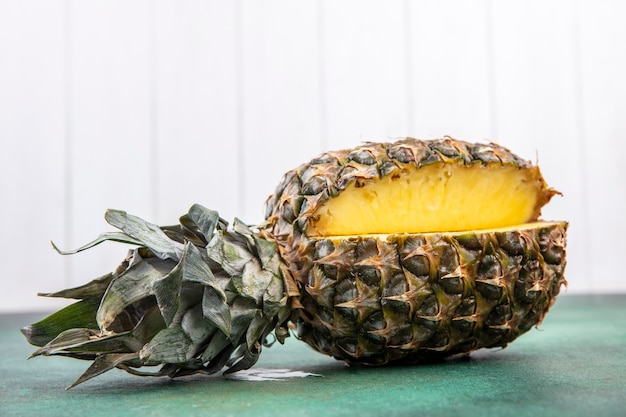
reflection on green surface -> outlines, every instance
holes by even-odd
[[[32,349],[19,333],[19,328],[42,315],[0,315],[0,337],[3,355],[0,361],[0,415],[56,416],[87,415],[96,416],[151,415],[217,415],[256,416],[282,414],[293,416],[418,416],[483,415],[506,416],[623,416],[626,408],[626,296],[595,297],[563,295],[538,330],[533,330],[503,350],[475,352],[470,358],[418,366],[380,368],[350,367],[314,352],[306,345],[290,337],[284,346],[276,345],[264,351],[256,369],[286,369],[317,374],[322,377],[290,378],[262,382],[225,379],[220,376],[196,376],[177,380],[135,377],[114,371],[67,392],[63,389],[89,364],[64,358],[26,359]]]

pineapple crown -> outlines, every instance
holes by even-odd
[[[269,346],[277,340],[282,344],[289,333],[287,325],[291,312],[291,296],[297,295],[297,289],[280,257],[275,243],[264,239],[237,218],[230,228],[217,212],[194,204],[175,226],[160,227],[119,210],[107,210],[105,220],[121,231],[104,233],[93,241],[73,251],[62,251],[53,245],[60,254],[73,254],[90,248],[108,240],[136,245],[116,270],[79,287],[42,295],[80,300],[22,330],[29,342],[40,347],[30,356],[57,355],[94,361],[91,365],[69,388],[114,368],[120,368],[132,374],[175,377],[197,373],[212,374],[226,367],[225,374],[249,368],[255,364],[263,346]],[[160,366],[160,370],[151,373],[140,371],[141,366]]]

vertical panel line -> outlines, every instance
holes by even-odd
[[[405,80],[406,86],[405,90],[406,110],[406,134],[409,136],[413,136],[415,127],[413,122],[414,114],[413,89],[414,89],[413,70],[413,63],[412,59],[413,49],[411,25],[412,14],[411,11],[411,0],[404,0],[403,7],[404,18],[403,21],[404,26],[405,66]]]
[[[590,211],[589,200],[585,197],[589,195],[589,185],[586,179],[592,177],[588,172],[588,165],[585,156],[587,153],[587,148],[584,117],[584,84],[582,67],[583,59],[581,24],[581,5],[579,0],[570,3],[572,10],[572,40],[574,56],[573,68],[575,80],[575,100],[576,138],[580,156],[577,161],[579,169],[578,171],[582,173],[582,179],[580,182],[582,197],[581,206],[583,222],[581,226],[582,236],[582,240],[581,244],[585,246],[584,253],[590,254],[588,261],[583,263],[585,269],[582,273],[586,280],[591,280],[591,291],[595,292],[598,290],[594,276],[591,272],[591,263],[594,258],[593,245],[590,227]]]
[[[159,143],[159,138],[158,129],[159,125],[158,102],[158,54],[157,35],[158,25],[157,21],[158,11],[156,2],[149,2],[149,41],[149,107],[149,118],[150,166],[150,198],[152,214],[153,218],[159,219],[160,212],[159,208],[160,202]]]
[[[326,72],[326,53],[325,30],[325,4],[323,0],[317,2],[316,16],[317,24],[317,45],[318,85],[319,105],[318,109],[319,113],[320,133],[320,146],[322,151],[328,150],[329,146],[328,117],[327,87]]]
[[[244,98],[244,64],[243,47],[242,0],[236,0],[234,4],[234,13],[235,55],[235,64],[236,124],[237,155],[238,177],[237,179],[238,201],[237,205],[239,213],[244,213],[247,205],[246,190],[247,190],[246,177],[247,172],[245,164],[245,131],[244,127],[245,121]]]
[[[490,124],[490,139],[496,141],[498,140],[498,124],[496,82],[495,51],[495,30],[494,23],[493,0],[485,0],[485,10],[486,14],[485,19],[485,29],[487,60],[487,76],[489,104]]]
[[[73,94],[72,81],[73,76],[72,67],[73,56],[72,43],[72,11],[73,5],[72,0],[65,0],[63,4],[64,19],[63,24],[63,107],[64,140],[63,147],[64,160],[63,167],[64,201],[64,240],[66,245],[73,246],[74,222],[74,214],[73,205],[74,201],[73,184],[74,171],[73,162],[74,153],[73,126],[73,113],[72,109],[73,103]],[[64,264],[64,279],[65,287],[69,287],[73,285],[73,262],[71,257],[65,257]]]

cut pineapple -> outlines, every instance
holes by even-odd
[[[319,351],[349,362],[374,364],[411,363],[467,353],[483,347],[503,347],[541,321],[564,284],[566,222],[539,221],[540,209],[557,192],[547,187],[537,167],[496,144],[472,144],[447,137],[432,142],[408,138],[392,143],[369,143],[354,149],[326,153],[287,173],[266,204],[266,222],[252,230],[237,219],[231,228],[213,211],[195,204],[176,226],[159,227],[122,211],[107,211],[106,220],[121,231],[104,234],[77,252],[109,239],[137,246],[115,271],[80,287],[47,295],[76,299],[80,301],[22,330],[30,342],[40,347],[33,355],[61,355],[94,361],[73,386],[116,367],[137,375],[183,376],[195,373],[233,372],[253,366],[263,347],[289,336],[289,323],[294,322],[298,337]],[[161,365],[158,371],[150,374],[138,368]]]
[[[546,186],[538,168],[498,145],[472,144],[447,137],[439,140],[423,141],[409,138],[392,143],[369,143],[355,149],[326,153],[288,173],[266,205],[268,222],[262,232],[266,238],[275,240],[300,289],[299,304],[293,315],[299,337],[321,352],[349,362],[377,364],[411,362],[469,352],[482,347],[504,346],[541,321],[564,282],[566,222],[538,222],[541,208],[556,192]]]

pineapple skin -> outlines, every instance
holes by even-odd
[[[539,223],[524,229],[466,233],[460,234],[390,235],[386,237],[369,237],[310,239],[301,250],[307,281],[303,286],[300,301],[303,307],[295,310],[292,319],[296,324],[298,337],[320,352],[348,362],[380,365],[390,363],[413,363],[467,353],[480,348],[502,347],[541,322],[564,284],[566,223]]]
[[[402,139],[392,143],[368,143],[354,149],[326,153],[287,173],[266,204],[266,222],[259,231],[264,237],[277,242],[281,255],[298,286],[299,293],[292,317],[300,338],[318,351],[349,362],[375,364],[416,362],[465,353],[484,347],[504,346],[541,321],[564,284],[565,252],[567,223],[563,222],[519,226],[500,231],[449,233],[373,235],[328,238],[309,236],[307,228],[315,222],[316,210],[352,183],[359,187],[383,177],[435,163],[463,164],[467,166],[497,164],[536,171],[540,191],[530,223],[539,219],[541,209],[557,192],[547,187],[536,166],[496,144],[475,144],[445,137],[437,140]]]

